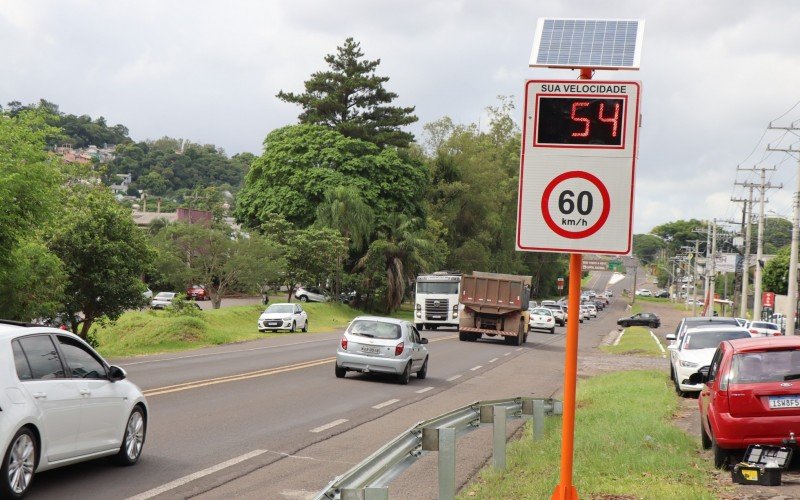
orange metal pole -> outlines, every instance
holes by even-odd
[[[582,260],[582,254],[570,254],[569,275],[567,332],[565,358],[562,428],[562,443],[560,467],[560,482],[556,487],[551,498],[555,500],[578,500],[578,493],[572,482],[573,470],[574,438],[576,399],[578,340],[579,331]]]

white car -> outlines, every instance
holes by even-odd
[[[541,329],[548,330],[550,334],[554,334],[556,323],[552,310],[544,307],[541,307],[531,310],[529,323],[530,329]]]
[[[266,310],[261,314],[257,322],[257,327],[260,332],[265,332],[271,330],[276,331],[280,329],[289,330],[292,334],[298,328],[307,333],[309,324],[307,314],[299,304],[287,303],[276,303],[268,306]]]
[[[670,353],[671,372],[676,392],[680,395],[690,392],[699,392],[704,384],[689,384],[689,377],[702,367],[710,365],[717,348],[722,341],[743,338],[750,338],[750,333],[745,329],[740,327],[727,325],[721,325],[717,327],[688,328],[680,340],[668,346]]]
[[[590,318],[596,318],[597,316],[597,309],[595,304],[594,304],[588,303],[590,304],[584,304],[587,309],[589,313]]]
[[[652,292],[648,289],[638,289],[640,290],[636,290],[635,294],[638,296],[646,297],[650,297],[652,296]]]
[[[584,305],[580,305],[581,318],[585,320],[590,320],[591,316],[588,306]]]
[[[145,440],[149,413],[148,405],[140,389],[128,380],[123,369],[108,364],[85,342],[73,334],[54,328],[2,321],[0,325],[0,377],[4,390],[0,392],[0,454],[3,460],[0,466],[0,498],[20,498],[28,492],[36,473],[62,466],[112,455],[120,465],[133,465],[139,460]]]
[[[174,292],[160,292],[151,299],[150,306],[153,309],[164,309],[171,305],[177,294]]]
[[[330,296],[323,290],[319,288],[315,287],[299,287],[294,294],[296,298],[302,302],[327,302],[330,300]]]
[[[778,325],[774,323],[761,321],[751,321],[744,326],[750,333],[754,337],[779,336],[783,335],[783,334]]]

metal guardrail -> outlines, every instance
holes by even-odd
[[[455,498],[455,448],[457,436],[471,431],[483,424],[491,423],[493,427],[493,466],[498,469],[505,469],[506,430],[508,418],[526,418],[532,420],[532,439],[539,440],[543,434],[545,415],[561,415],[563,410],[562,403],[558,400],[523,397],[505,399],[479,401],[431,419],[420,422],[401,434],[345,473],[331,481],[315,498],[319,500],[388,500],[388,484],[426,452],[438,451],[439,495],[440,500]]]

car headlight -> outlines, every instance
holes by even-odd
[[[698,367],[700,363],[698,363],[682,360],[679,361],[680,366],[690,368]]]
[[[285,317],[281,319],[284,321],[289,321],[293,318],[289,317]]]

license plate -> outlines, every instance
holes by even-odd
[[[365,353],[376,354],[380,352],[380,349],[377,347],[366,346],[362,346],[361,350]]]
[[[430,315],[430,318],[433,319],[441,319],[441,316],[439,315]]]
[[[800,408],[800,396],[769,396],[769,407],[774,409],[779,408]]]
[[[279,326],[280,324],[280,322],[276,322],[272,321],[267,323],[268,326]]]

